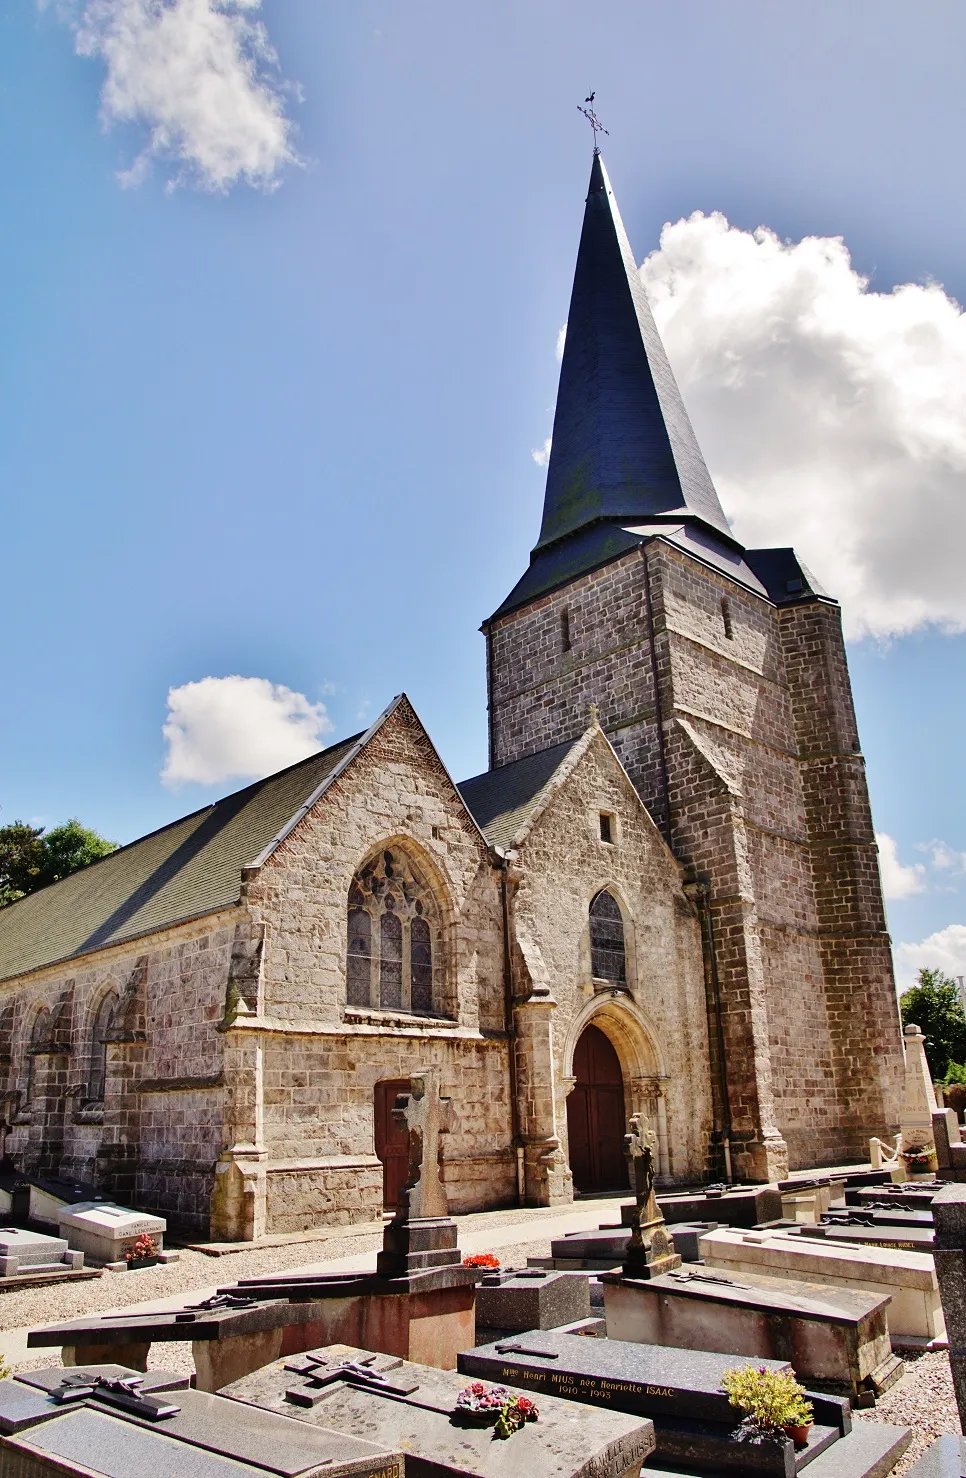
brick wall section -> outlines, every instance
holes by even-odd
[[[869,809],[836,606],[815,600],[780,611],[662,540],[646,548],[675,855],[697,874],[709,876],[736,1169],[751,1177],[782,1173],[786,1150],[793,1165],[865,1155],[867,1138],[898,1118],[895,1091],[901,1056]],[[497,765],[580,733],[590,702],[598,703],[604,729],[657,822],[665,818],[642,551],[636,551],[493,623],[489,630],[491,747]],[[569,613],[572,649],[561,650],[561,612]],[[721,599],[729,602],[732,636],[725,635]]]

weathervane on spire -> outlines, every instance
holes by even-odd
[[[595,96],[594,90],[584,99],[585,106],[578,105],[578,109],[585,117],[592,127],[594,135],[594,152],[599,154],[599,148],[597,138],[599,132],[609,136],[609,132],[601,123],[593,107]]]

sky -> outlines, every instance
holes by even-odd
[[[791,544],[842,606],[900,983],[924,964],[966,974],[966,805],[960,771],[966,649],[966,288],[964,163],[966,10],[954,0],[788,0],[675,0],[493,0],[475,7],[428,0],[8,0],[0,9],[3,229],[0,233],[0,545],[8,633],[1,655],[0,822],[80,820],[123,842],[370,723],[400,689],[408,692],[457,780],[486,768],[483,621],[522,574],[539,526],[548,436],[592,141],[577,105],[594,89],[609,172],[672,361],[727,513],[746,543]]]

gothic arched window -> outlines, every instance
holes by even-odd
[[[108,991],[101,1000],[92,1024],[89,1053],[89,1070],[87,1094],[87,1101],[93,1103],[102,1103],[105,1097],[107,1058],[107,1032],[112,1023],[113,1014],[119,998],[115,991]]]
[[[442,1014],[442,919],[436,894],[410,857],[400,849],[383,851],[358,871],[349,893],[347,917],[347,1004],[428,1015]]]
[[[622,985],[626,983],[626,958],[623,917],[617,901],[609,891],[603,890],[595,896],[590,905],[590,931],[592,974],[594,978]]]

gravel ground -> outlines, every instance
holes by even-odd
[[[875,1408],[854,1412],[855,1419],[907,1425],[913,1428],[913,1440],[904,1457],[893,1471],[895,1478],[901,1478],[937,1436],[961,1433],[948,1355],[944,1350],[917,1355],[903,1356],[906,1366],[905,1378],[881,1397]]]

